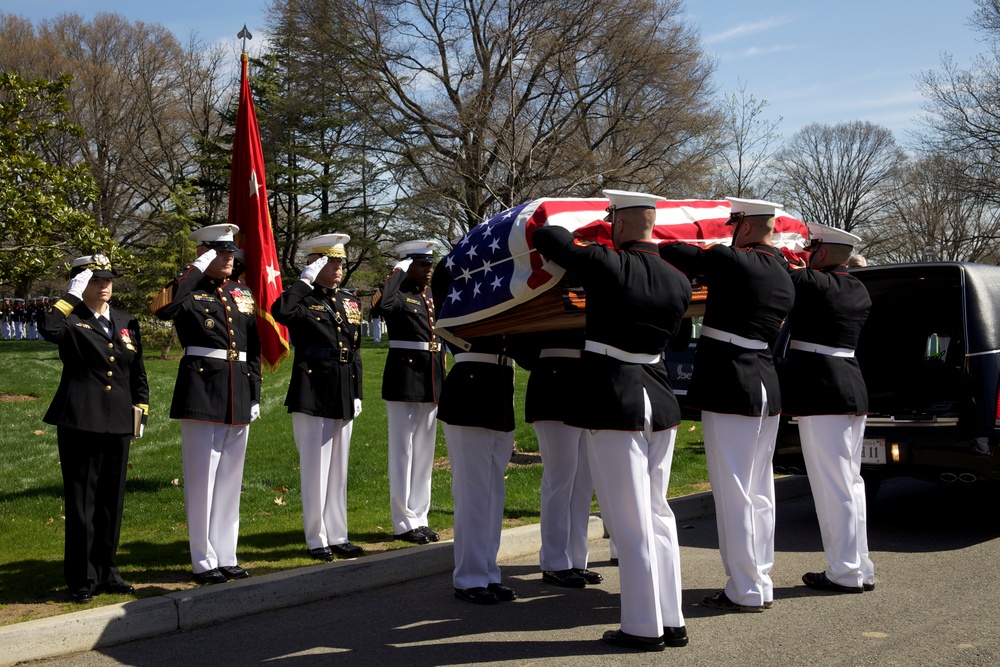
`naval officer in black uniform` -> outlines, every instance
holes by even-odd
[[[661,353],[678,330],[691,298],[691,284],[682,274],[661,259],[652,237],[658,197],[641,193],[604,190],[610,202],[608,219],[615,248],[578,241],[562,227],[542,227],[533,233],[533,244],[544,256],[574,273],[587,292],[586,339],[581,360],[581,376],[585,381],[576,398],[575,409],[565,421],[587,430],[589,459],[603,514],[609,516],[608,528],[618,548],[621,583],[621,629],[604,633],[603,640],[615,645],[653,651],[689,643],[681,609],[680,567],[676,523],[666,495],[680,410]]]
[[[77,258],[72,265],[67,293],[43,314],[38,326],[45,339],[58,345],[63,368],[59,386],[43,421],[56,426],[65,501],[64,575],[71,595],[76,602],[87,602],[97,593],[127,594],[135,590],[121,578],[115,559],[119,541],[130,439],[135,435],[135,411],[148,414],[149,389],[143,362],[139,326],[132,314],[109,307],[113,278],[117,276],[106,256],[100,254]]]
[[[692,277],[700,278],[708,288],[706,309],[687,398],[689,406],[701,410],[707,462],[716,509],[721,555],[729,580],[724,589],[704,598],[705,606],[733,611],[761,612],[773,604],[773,586],[770,575],[774,559],[774,488],[772,459],[782,403],[770,347],[794,301],[794,291],[783,254],[772,245],[774,223],[780,205],[758,200],[728,198],[731,205],[732,244],[703,248],[680,242],[661,245],[661,256]]]
[[[396,539],[421,544],[439,540],[439,535],[427,526],[431,499],[431,483],[437,428],[437,412],[445,375],[445,352],[434,332],[434,301],[428,287],[433,270],[434,248],[438,245],[435,241],[415,240],[396,245],[396,251],[403,259],[371,299],[372,318],[380,317],[387,323],[390,339],[383,375],[382,397],[385,401],[388,421],[388,468],[393,532]]]
[[[169,417],[181,420],[182,456],[185,499],[193,573],[196,583],[213,584],[250,576],[237,562],[237,548],[242,478],[250,423],[260,415],[261,357],[253,295],[247,285],[231,280],[237,225],[221,224],[197,229],[188,236],[197,243],[198,258],[184,270],[153,300],[151,310],[160,319],[173,320],[184,352],[179,367]]]
[[[293,432],[300,459],[300,474],[305,538],[311,557],[331,561],[334,555],[349,558],[363,555],[363,548],[349,543],[347,520],[347,485],[350,444],[355,419],[362,410],[362,363],[360,353],[361,308],[354,295],[340,289],[346,256],[345,245],[351,238],[346,234],[325,234],[300,243],[308,264],[297,282],[283,292],[271,307],[274,318],[289,328],[295,359],[285,404],[292,415]]]
[[[470,349],[454,353],[455,364],[448,372],[439,403],[438,418],[443,425],[452,473],[452,491],[454,506],[454,561],[453,582],[456,598],[476,605],[516,600],[516,592],[501,583],[501,572],[496,560],[500,543],[505,495],[505,471],[513,451],[514,437],[514,360],[508,355],[505,336],[485,336],[465,339]],[[438,263],[432,278],[432,288],[437,314],[447,298],[458,296],[444,259]]]
[[[811,241],[808,268],[789,268],[796,294],[795,305],[788,318],[790,337],[789,349],[782,375],[783,414],[797,416],[799,433],[828,566],[824,572],[806,573],[802,579],[808,587],[834,592],[857,593],[874,589],[874,568],[868,552],[864,482],[860,473],[861,453],[868,407],[867,388],[854,352],[872,304],[864,284],[848,272],[846,265],[859,238],[846,231],[816,223],[808,223]]]

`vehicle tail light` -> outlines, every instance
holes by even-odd
[[[995,427],[1000,429],[1000,386],[998,386],[998,393],[996,406],[995,417]],[[998,379],[998,385],[1000,385],[1000,379]]]
[[[890,451],[891,460],[895,463],[899,463],[900,459],[900,448],[899,444],[895,442],[891,444]]]

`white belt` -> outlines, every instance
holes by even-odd
[[[540,351],[539,358],[574,358],[579,359],[582,355],[582,350],[578,349],[560,348],[548,348]]]
[[[401,340],[390,340],[389,344],[389,348],[400,349],[420,350],[425,351],[436,352],[440,350],[440,344],[437,342],[424,342]]]
[[[494,354],[466,352],[453,355],[456,363],[465,362],[475,362],[493,364],[502,364],[514,368],[514,362],[512,358],[504,357]]]
[[[624,362],[638,364],[652,364],[657,363],[663,358],[661,354],[651,354],[633,353],[625,351],[604,343],[587,340],[585,343],[584,349],[589,352],[601,355],[610,356]]]
[[[238,361],[245,362],[247,359],[246,352],[237,352],[236,350],[216,349],[197,346],[192,346],[184,349],[184,355],[210,358],[231,361]]]
[[[804,341],[792,340],[789,345],[791,349],[816,353],[828,356],[848,358],[854,358],[855,352],[853,349],[832,347]]]
[[[701,331],[701,336],[729,343],[744,348],[754,350],[765,350],[768,346],[766,342],[747,338],[713,328],[702,326]]]

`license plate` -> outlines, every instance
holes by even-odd
[[[865,438],[862,443],[861,462],[869,464],[886,464],[886,450],[884,438]]]

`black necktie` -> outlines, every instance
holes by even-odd
[[[109,319],[104,315],[98,316],[98,321],[106,335],[111,339],[111,324]]]

